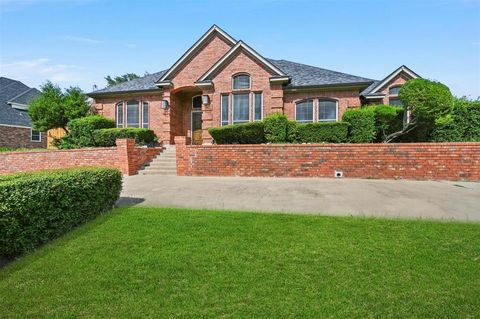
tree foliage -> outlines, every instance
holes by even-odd
[[[428,140],[434,129],[435,125],[435,120],[448,114],[452,107],[454,98],[447,86],[439,82],[423,79],[413,79],[406,82],[400,90],[399,97],[402,101],[406,109],[411,112],[411,116],[409,120],[404,122],[403,127],[399,130],[390,134],[385,137],[385,142],[389,142],[401,136],[409,133],[415,129],[417,137],[421,140]]]
[[[105,77],[108,86],[111,86],[125,82],[141,77],[136,74],[132,73],[128,73],[118,76],[114,76],[113,78],[109,75]]]
[[[34,128],[39,131],[45,131],[56,128],[63,128],[67,133],[67,124],[70,120],[86,116],[89,112],[90,108],[87,97],[79,87],[71,87],[63,92],[61,88],[51,82],[46,82],[41,88],[41,93],[38,98],[31,102],[28,109],[28,113],[32,121]]]

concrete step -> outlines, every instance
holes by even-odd
[[[158,175],[173,176],[177,175],[176,172],[177,171],[161,171],[145,170],[140,173],[143,175]]]

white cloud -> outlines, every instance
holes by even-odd
[[[59,36],[58,38],[60,39],[77,42],[95,44],[100,44],[105,42],[98,40],[90,38],[85,37],[81,37],[69,35],[64,35],[66,36]]]
[[[53,63],[49,58],[36,58],[38,59],[16,61],[0,64],[1,75],[7,77],[17,80],[24,81],[26,85],[37,86],[49,80],[58,84],[64,87],[80,85],[81,86],[87,88],[91,85],[93,76],[85,71],[79,66],[68,64]]]

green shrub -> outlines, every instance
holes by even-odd
[[[116,139],[120,139],[127,138],[135,139],[135,143],[138,145],[149,145],[153,144],[157,141],[157,137],[153,131],[149,129],[139,128],[111,128],[109,129],[100,129],[93,132],[93,136],[96,146],[103,147],[108,147],[115,146]]]
[[[120,171],[116,169],[98,168],[78,168],[80,169],[59,170],[7,175],[0,177],[0,255],[7,256],[14,256],[30,251],[48,241],[58,237],[79,225],[110,209],[118,199],[122,185],[122,177]]]
[[[433,141],[444,142],[457,142],[480,141],[480,101],[470,101],[465,98],[455,99],[453,108],[451,113],[436,120],[435,126],[436,126],[432,136]]]
[[[349,142],[354,143],[371,143],[375,140],[376,134],[375,118],[375,114],[374,107],[363,107],[365,108],[350,109],[346,110],[343,115],[342,121],[350,124],[349,128],[348,137]]]
[[[8,147],[0,147],[0,152],[9,152],[13,150],[14,149],[12,149]]]
[[[376,105],[372,107],[375,113],[375,121],[377,142],[383,142],[385,139],[385,137],[394,132],[398,131],[402,129],[404,112],[404,108],[388,105]]]
[[[298,125],[296,121],[291,121],[289,120],[287,124],[287,138],[286,142],[289,143],[296,143],[297,141],[298,129]]]
[[[209,132],[216,144],[260,144],[266,142],[265,137],[264,126],[264,122],[253,122],[249,123],[223,126],[221,127],[209,128]]]
[[[339,122],[321,122],[319,123],[297,124],[296,129],[297,127],[296,141],[299,143],[343,143],[347,142],[348,130],[349,123]]]
[[[55,143],[57,147],[62,148],[73,148],[92,147],[96,146],[93,135],[95,130],[101,129],[112,128],[116,126],[114,121],[110,119],[100,115],[92,115],[81,118],[75,119],[69,122],[68,127],[69,131],[68,135],[60,139]]]
[[[287,116],[279,113],[274,113],[264,118],[263,123],[264,123],[265,137],[266,141],[270,143],[290,143],[295,142],[296,138],[296,122],[288,120]]]

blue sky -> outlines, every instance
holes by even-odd
[[[152,73],[168,68],[213,24],[217,24],[235,38],[243,40],[263,55],[270,58],[285,59],[380,80],[403,63],[425,78],[434,79],[447,84],[455,95],[467,95],[473,98],[480,96],[480,0],[414,0],[391,1],[369,0],[360,1],[348,0],[287,1],[279,0],[237,1],[160,1],[56,0],[0,0],[0,75],[20,79],[30,86],[37,86],[49,79],[63,87],[77,85],[89,92],[95,83],[99,88],[105,86],[104,76],[134,72],[141,75],[146,71]]]

